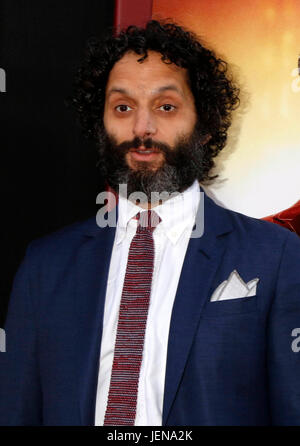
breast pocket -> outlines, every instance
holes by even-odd
[[[228,315],[248,313],[257,311],[257,303],[258,295],[255,296],[246,297],[240,298],[236,298],[223,300],[210,302],[211,301],[207,302],[202,314],[203,317],[216,317]]]

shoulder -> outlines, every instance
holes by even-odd
[[[294,244],[299,248],[300,246],[300,238],[294,233],[274,223],[257,218],[251,217],[235,211],[222,207],[206,195],[206,204],[213,209],[213,212],[210,211],[210,215],[214,215],[219,221],[218,224],[222,225],[224,221],[232,230],[232,237],[245,241],[252,243],[259,248],[269,247],[278,248],[282,247],[288,242]]]
[[[69,255],[80,246],[88,240],[95,237],[102,230],[97,225],[95,216],[83,221],[79,221],[61,228],[61,229],[31,241],[27,249],[27,256],[32,257],[32,256],[44,259],[50,256],[60,257]]]
[[[245,215],[238,212],[226,209],[226,210],[236,230],[242,234],[247,235],[250,237],[266,238],[269,240],[274,242],[286,239],[290,233],[290,231],[274,223],[263,220]]]
[[[299,301],[299,296],[300,284],[299,280],[300,254],[300,237],[293,232],[276,224],[248,216],[222,207],[211,201],[209,205],[215,210],[209,212],[218,222],[219,232],[220,236],[227,234],[226,240],[228,249],[227,254],[223,259],[223,263],[229,263],[231,268],[232,262],[239,266],[239,271],[251,271],[251,277],[264,277],[264,282],[277,289],[282,297],[278,301],[285,305],[287,298],[285,296],[287,287],[290,287],[288,300]],[[221,228],[226,225],[227,231],[222,234]]]

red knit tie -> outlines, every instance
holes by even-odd
[[[134,425],[136,413],[139,377],[142,358],[149,303],[154,262],[154,249],[153,232],[160,220],[159,216],[153,211],[149,210],[137,214],[138,224],[137,231],[131,242],[121,299],[111,378],[106,412],[103,426]]]

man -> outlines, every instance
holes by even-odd
[[[5,328],[7,341],[6,352],[1,354],[0,417],[2,424],[31,425],[294,425],[300,424],[300,360],[297,336],[300,318],[300,242],[297,236],[282,228],[221,208],[200,191],[199,183],[209,179],[214,157],[224,148],[232,111],[238,105],[238,90],[227,74],[227,64],[201,45],[194,35],[173,24],[150,21],[144,30],[132,26],[117,36],[91,45],[85,62],[78,73],[73,101],[85,132],[99,143],[99,166],[110,188],[118,193],[117,228],[113,225],[115,209],[111,208],[104,226],[102,208],[96,218],[71,226],[31,244],[15,281]]]

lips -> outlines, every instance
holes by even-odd
[[[141,147],[135,148],[130,149],[130,152],[147,153],[156,153],[160,152],[160,150],[154,147],[155,148],[147,148],[143,146],[139,146]]]
[[[146,148],[142,146],[141,147],[132,149],[129,151],[131,155],[135,160],[142,161],[149,161],[154,159],[159,155],[160,151],[159,149],[155,148]]]

